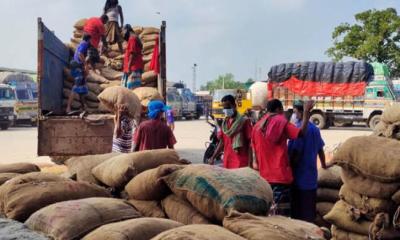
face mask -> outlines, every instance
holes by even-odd
[[[234,110],[232,109],[223,109],[223,110],[225,117],[232,117],[234,114]]]

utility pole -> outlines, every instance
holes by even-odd
[[[222,78],[223,81],[222,82],[223,86],[222,84],[222,89],[225,89],[225,75],[223,75]]]
[[[196,86],[197,70],[197,66],[199,66],[195,63],[194,62],[193,69],[193,75],[192,86],[192,90],[194,94],[196,91]]]

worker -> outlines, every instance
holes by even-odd
[[[224,151],[223,160],[223,167],[229,169],[235,169],[249,166],[250,160],[252,155],[251,146],[250,148],[252,130],[251,121],[247,117],[243,116],[238,112],[235,98],[231,95],[227,95],[222,98],[223,110],[225,117],[222,123],[221,131],[219,131],[219,135],[220,141],[214,153],[208,162],[213,165],[217,156],[219,155],[222,150]]]
[[[261,176],[270,183],[274,194],[274,203],[273,214],[283,215],[291,217],[291,185],[293,181],[292,169],[289,162],[287,140],[290,139],[296,139],[306,135],[310,111],[313,107],[314,102],[310,101],[305,103],[301,128],[297,128],[287,120],[284,114],[282,103],[278,99],[273,99],[267,103],[267,114],[257,122],[253,129],[252,136],[252,144],[256,158],[253,162],[253,168],[259,170]]]
[[[135,147],[135,151],[139,151],[157,149],[162,149],[166,148],[173,149],[176,142],[175,137],[172,131],[165,122],[161,119],[165,111],[167,110],[165,105],[162,101],[158,100],[154,100],[149,102],[148,107],[148,116],[149,120],[143,121],[136,130],[134,137]]]
[[[124,26],[124,18],[122,8],[119,4],[118,0],[107,0],[104,9],[104,14],[108,16],[108,21],[105,28],[106,38],[107,42],[112,45],[117,43],[120,52],[123,53],[123,45],[122,47],[123,40],[121,32],[121,27],[119,26]],[[121,25],[119,25],[119,17],[121,21]]]
[[[325,160],[324,148],[324,142],[321,137],[320,130],[312,123],[308,121],[306,134],[301,138],[290,140],[288,145],[289,153],[289,157],[293,171],[294,179],[292,191],[292,216],[293,218],[313,223],[315,221],[316,215],[317,179],[318,175],[317,166],[317,157],[319,156],[322,168],[327,168]],[[293,109],[294,109],[295,123],[296,127],[300,127],[303,122],[303,116],[304,108],[302,102],[295,102]]]
[[[105,35],[105,30],[104,23],[105,25],[108,21],[108,17],[107,15],[103,15],[99,18],[97,17],[93,17],[87,20],[84,27],[84,33],[91,36],[91,40],[90,41],[91,45],[89,49],[88,50],[88,55],[92,59],[100,60],[100,55],[98,50],[100,42],[101,40],[102,42],[102,47],[101,52],[105,52],[108,46],[107,43]]]
[[[112,151],[114,152],[121,153],[130,153],[132,150],[133,125],[133,120],[129,115],[127,106],[123,105],[119,105],[114,119],[115,130],[114,131]]]
[[[143,47],[142,43],[138,36],[134,33],[131,26],[128,24],[124,26],[123,33],[124,40],[128,41],[127,42],[127,47],[125,51],[123,66],[123,72],[124,72],[122,80],[121,85],[129,89],[134,89],[141,86],[141,78],[144,68],[142,51]]]
[[[174,131],[175,127],[175,121],[173,111],[171,107],[169,106],[166,107],[166,113],[165,111],[167,125],[171,128],[172,131]]]

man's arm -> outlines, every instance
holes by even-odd
[[[124,17],[122,7],[119,5],[118,7],[120,15],[121,21],[121,27],[125,26],[124,25]]]
[[[326,163],[326,161],[325,154],[323,149],[322,149],[318,152],[319,160],[320,158],[321,167],[324,169],[328,168],[328,167]]]
[[[209,160],[209,164],[212,165],[216,164],[215,163],[215,158],[222,152],[224,145],[223,140],[221,139],[218,144],[216,150],[215,149],[214,153]]]
[[[304,103],[304,110],[303,114],[302,123],[298,137],[300,138],[301,137],[306,136],[307,132],[307,129],[310,116],[310,112],[314,106],[314,101],[308,101]]]

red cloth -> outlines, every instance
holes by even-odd
[[[290,139],[295,139],[299,136],[300,129],[296,128],[293,124],[289,123],[283,115],[277,115],[273,117],[267,114],[254,126],[252,134],[252,143],[259,167],[260,175],[270,183],[275,184],[291,184],[293,180],[292,170],[289,162],[287,140]],[[270,121],[263,132],[262,125],[267,118]]]
[[[124,73],[127,73],[132,72],[138,70],[143,70],[144,66],[143,61],[142,48],[140,43],[139,42],[140,40],[135,36],[131,36],[128,41],[127,43],[127,47],[125,51],[124,62],[124,70],[123,68]],[[129,59],[131,55],[133,55],[133,59],[130,67],[129,64]]]
[[[100,18],[96,17],[92,17],[86,21],[86,23],[84,27],[84,32],[90,35],[91,36],[91,40],[90,42],[93,47],[98,48],[101,39],[105,34],[105,28],[103,23]]]
[[[150,65],[150,70],[152,70],[156,73],[159,74],[160,72],[159,55],[159,37],[156,38],[156,43],[154,48],[152,57]]]
[[[174,135],[171,129],[167,125],[167,124],[162,121],[157,119],[158,120],[148,120],[141,123],[135,133],[134,138],[134,143],[139,146],[139,151],[148,150],[159,149],[163,149],[169,146],[173,146],[177,143]]]
[[[245,167],[249,166],[249,150],[251,142],[252,127],[249,119],[247,119],[242,127],[241,131],[243,138],[243,143],[244,147],[240,148],[238,152],[234,151],[232,146],[233,138],[230,137],[223,133],[223,130],[219,131],[219,138],[223,140],[224,146],[224,152],[223,167],[229,169],[233,169]],[[233,119],[228,119],[228,129],[233,125]]]

